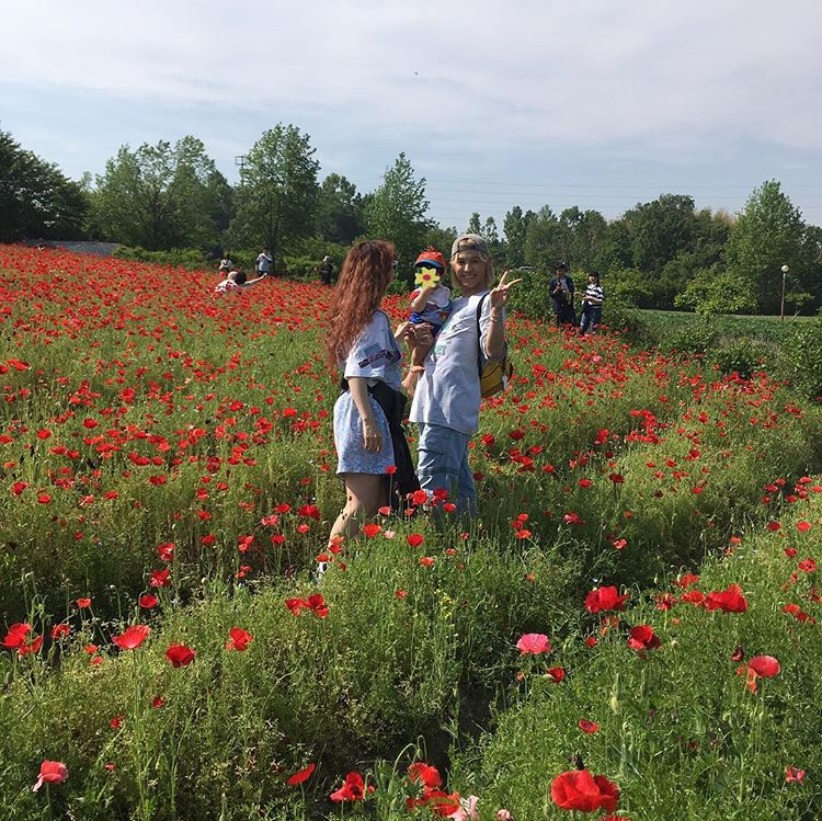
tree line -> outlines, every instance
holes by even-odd
[[[411,262],[428,243],[446,249],[456,234],[466,229],[486,236],[498,266],[548,272],[560,260],[574,271],[598,270],[603,276],[609,293],[636,307],[693,310],[709,313],[815,313],[822,305],[822,228],[807,224],[775,180],[767,181],[753,191],[739,215],[697,208],[691,195],[666,193],[651,202],[637,204],[617,219],[608,220],[597,211],[569,207],[557,214],[547,204],[535,211],[514,205],[505,215],[501,229],[493,218],[474,213],[465,227],[442,227],[429,217],[425,178],[418,178],[406,154],[401,152],[373,192],[362,193],[343,175],[332,172],[320,180],[320,165],[309,136],[292,124],[279,124],[264,132],[241,158],[239,183],[231,185],[195,136],[119,149],[100,175],[70,181],[57,167],[21,147],[10,134],[0,131],[0,241],[93,239],[153,251],[191,248],[213,257],[229,249],[271,248],[278,260],[291,259],[304,268],[328,253],[340,260],[349,244],[364,236],[387,238],[395,243],[400,260]]]

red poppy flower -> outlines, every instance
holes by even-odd
[[[170,571],[167,567],[166,569],[151,571],[149,585],[154,588],[170,586]]]
[[[373,792],[374,786],[369,786],[366,790],[363,778],[358,772],[349,772],[346,776],[343,786],[330,795],[330,800],[337,802],[362,800],[367,792]]]
[[[416,533],[408,534],[407,543],[413,548],[417,548],[423,543],[424,539],[422,535]]]
[[[378,534],[383,530],[380,524],[374,523],[368,523],[362,526],[362,531],[366,538],[372,538]]]
[[[704,604],[705,608],[711,611],[721,610],[724,612],[741,613],[747,611],[747,602],[739,585],[730,583],[724,591],[717,591],[709,593],[705,599]]]
[[[139,648],[151,632],[150,626],[142,625],[131,625],[121,634],[112,638],[113,643],[123,650],[133,650]]]
[[[679,600],[683,602],[694,604],[695,606],[699,606],[703,604],[706,598],[702,592],[697,590],[690,590],[682,595]]]
[[[522,635],[516,646],[520,651],[520,655],[550,653],[551,647],[548,637],[543,634],[530,633]]]
[[[636,651],[643,651],[658,648],[662,643],[650,625],[639,625],[631,628],[629,637],[627,641],[628,647]]]
[[[299,598],[290,598],[285,600],[285,605],[294,615],[298,615],[303,608],[307,608],[308,606],[305,601]]]
[[[304,604],[310,609],[318,618],[324,618],[329,614],[329,609],[322,595],[318,593],[310,595]]]
[[[186,666],[194,661],[196,654],[194,650],[182,644],[174,644],[169,646],[166,651],[165,656],[172,666],[176,668]]]
[[[786,783],[800,783],[805,779],[806,771],[793,766],[787,766],[785,770],[785,779]]]
[[[157,552],[161,560],[167,562],[172,561],[175,547],[174,543],[162,543],[157,546]]]
[[[425,490],[416,490],[411,495],[411,501],[414,506],[418,506],[423,505],[428,501],[428,496]]]
[[[253,640],[253,636],[247,631],[239,627],[232,627],[229,631],[229,636],[230,640],[226,645],[226,649],[232,650],[243,651],[247,649],[249,643]]]
[[[774,677],[780,673],[781,669],[779,662],[775,657],[767,655],[754,656],[749,660],[748,667],[756,673],[759,677],[766,678]]]
[[[56,761],[44,760],[41,764],[39,775],[32,789],[35,792],[39,790],[43,784],[60,784],[67,780],[69,774],[68,769],[63,762]]]
[[[409,766],[408,771],[409,779],[413,782],[421,783],[428,788],[434,789],[442,786],[442,779],[436,767],[427,764],[423,762],[415,762]]]
[[[546,676],[551,679],[554,683],[558,683],[562,681],[566,675],[566,670],[562,667],[553,667],[546,670]]]
[[[7,634],[3,640],[2,645],[8,649],[20,649],[26,642],[26,638],[32,629],[30,624],[24,623],[17,623],[10,626]]]
[[[316,768],[316,764],[312,762],[308,764],[305,768],[292,775],[288,778],[286,783],[290,786],[296,786],[303,783],[312,775]]]
[[[63,623],[52,626],[51,637],[53,640],[57,640],[68,637],[71,632],[70,625]]]
[[[673,582],[675,585],[684,589],[688,588],[699,582],[701,576],[688,572],[681,577]]]
[[[150,594],[143,594],[139,599],[138,603],[141,608],[146,609],[151,609],[157,606],[159,600],[156,595]]]
[[[625,610],[624,603],[629,597],[629,592],[620,596],[615,586],[605,586],[595,589],[587,594],[585,601],[585,607],[591,613],[597,613],[610,610]]]
[[[811,528],[811,523],[806,521],[800,521],[796,523],[796,527],[799,531],[803,533],[807,533]]]
[[[578,723],[580,730],[587,734],[593,734],[597,732],[600,726],[596,723],[586,719],[580,719]]]
[[[593,812],[602,809],[611,812],[615,810],[619,799],[619,788],[602,775],[593,776],[587,769],[563,772],[554,779],[551,785],[551,797],[554,803],[560,808],[584,812]]]

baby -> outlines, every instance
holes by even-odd
[[[415,289],[411,294],[411,312],[409,323],[414,326],[426,324],[430,327],[434,339],[450,313],[451,305],[450,289],[440,282],[446,267],[444,256],[434,248],[430,247],[420,253],[415,263]],[[414,347],[409,373],[402,382],[409,396],[413,396],[414,391],[421,375],[424,371],[424,361],[427,351]]]

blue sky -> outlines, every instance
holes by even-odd
[[[342,173],[363,193],[374,190],[402,150],[425,183],[431,218],[463,230],[472,212],[501,221],[510,207],[593,208],[612,218],[663,193],[691,194],[699,207],[739,212],[755,188],[774,178],[809,223],[822,225],[822,6],[819,0],[583,0],[574,4],[555,0],[332,0],[268,3],[252,0],[148,0],[129,5],[98,0],[4,0],[4,46],[0,53],[0,129],[77,180],[86,171],[99,175],[119,148],[195,135],[231,182],[238,180],[235,159],[278,122],[294,124],[309,136],[324,175]]]

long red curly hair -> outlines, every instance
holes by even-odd
[[[326,343],[329,364],[335,369],[345,360],[358,336],[368,324],[379,305],[394,274],[395,247],[392,243],[381,240],[359,242],[352,247],[345,258],[334,292],[329,319],[329,327]]]

